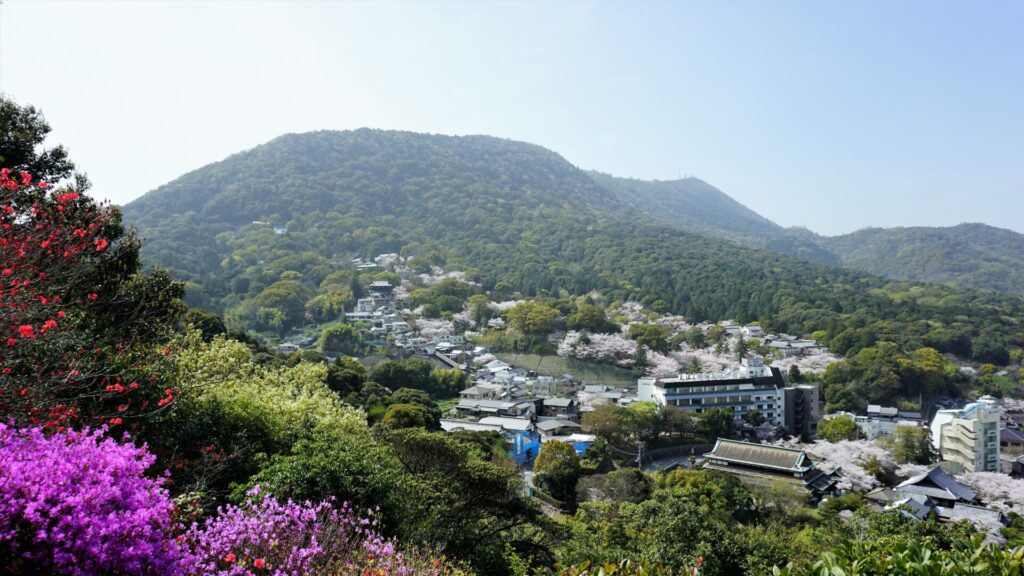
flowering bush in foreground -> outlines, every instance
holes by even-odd
[[[122,444],[104,436],[105,430],[68,431],[47,437],[41,428],[16,429],[0,424],[0,564],[7,573],[44,573],[90,576],[98,574],[180,574],[180,551],[170,534],[173,525],[170,518],[171,503],[160,479],[147,479],[143,473],[155,460],[144,447]]]
[[[282,502],[270,496],[259,499],[259,486],[249,491],[249,500],[241,507],[229,505],[219,509],[216,517],[207,520],[202,526],[195,523],[183,538],[191,550],[186,572],[194,575],[241,576],[255,575],[298,576],[313,574],[376,576],[418,576],[463,574],[460,569],[441,559],[431,559],[422,553],[409,553],[399,550],[393,540],[383,538],[377,530],[379,522],[371,512],[363,518],[346,503],[338,509],[329,502],[311,503]]]
[[[170,330],[179,315],[182,286],[164,273],[140,275],[139,241],[122,226],[118,209],[94,201],[80,189],[56,188],[35,180],[31,174],[0,168],[0,409],[0,420],[30,425],[42,424],[56,429],[100,422],[116,427],[132,417],[153,412],[169,404],[177,392],[157,386],[152,371],[158,364],[151,349]]]

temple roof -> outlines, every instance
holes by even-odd
[[[813,468],[813,464],[802,450],[785,448],[719,438],[711,452],[704,454],[708,459],[721,460],[733,463],[766,468],[779,471],[794,472],[805,472]]]

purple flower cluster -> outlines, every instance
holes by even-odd
[[[216,516],[207,520],[202,526],[195,524],[186,532],[184,540],[192,552],[187,564],[187,572],[198,575],[243,576],[264,574],[276,576],[292,576],[321,573],[342,574],[370,563],[390,574],[401,574],[402,553],[397,551],[393,541],[381,537],[377,531],[378,523],[370,510],[367,517],[361,517],[346,503],[337,509],[329,502],[312,503],[282,502],[272,497],[259,498],[259,486],[249,492],[249,500],[241,507],[229,505],[219,509]]]
[[[46,435],[41,428],[15,429],[0,423],[0,557],[6,557],[11,564],[5,567],[17,573],[21,566],[75,576],[89,576],[100,573],[164,575],[181,573],[181,551],[171,534],[175,527],[170,517],[172,506],[161,479],[148,479],[143,472],[156,460],[145,448],[104,437],[105,430],[85,430]]]
[[[150,479],[144,475],[155,459],[144,447],[106,437],[106,429],[59,432],[48,436],[40,427],[19,429],[0,424],[0,567],[8,573],[48,573],[72,576],[93,576],[97,574],[164,576],[296,576],[327,573],[333,576],[417,576],[462,574],[460,568],[425,551],[402,552],[393,540],[380,536],[378,516],[371,509],[362,515],[346,504],[281,502],[273,497],[260,497],[258,487],[251,490],[245,506],[224,506],[215,516],[186,530],[172,519],[173,506],[164,487],[164,478]]]

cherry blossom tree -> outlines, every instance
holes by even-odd
[[[957,480],[971,487],[976,493],[981,501],[986,505],[997,508],[1005,512],[1014,511],[1020,514],[1024,508],[1024,480],[1013,478],[1006,474],[989,472],[968,472],[955,476]]]

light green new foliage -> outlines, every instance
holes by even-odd
[[[1024,572],[1024,547],[1006,549],[983,541],[983,536],[977,535],[969,542],[959,542],[950,550],[936,549],[927,541],[916,541],[892,543],[866,542],[847,542],[836,549],[823,554],[821,560],[810,566],[795,569],[791,566],[774,569],[775,576],[1011,576],[1021,576]]]
[[[187,336],[178,355],[177,387],[198,402],[216,402],[232,411],[263,421],[276,441],[291,442],[303,432],[323,427],[353,434],[367,434],[365,415],[359,410],[343,404],[325,384],[327,369],[325,365],[302,362],[295,366],[268,369],[259,365],[253,354],[244,344],[219,337],[208,343],[202,342],[196,332]]]

